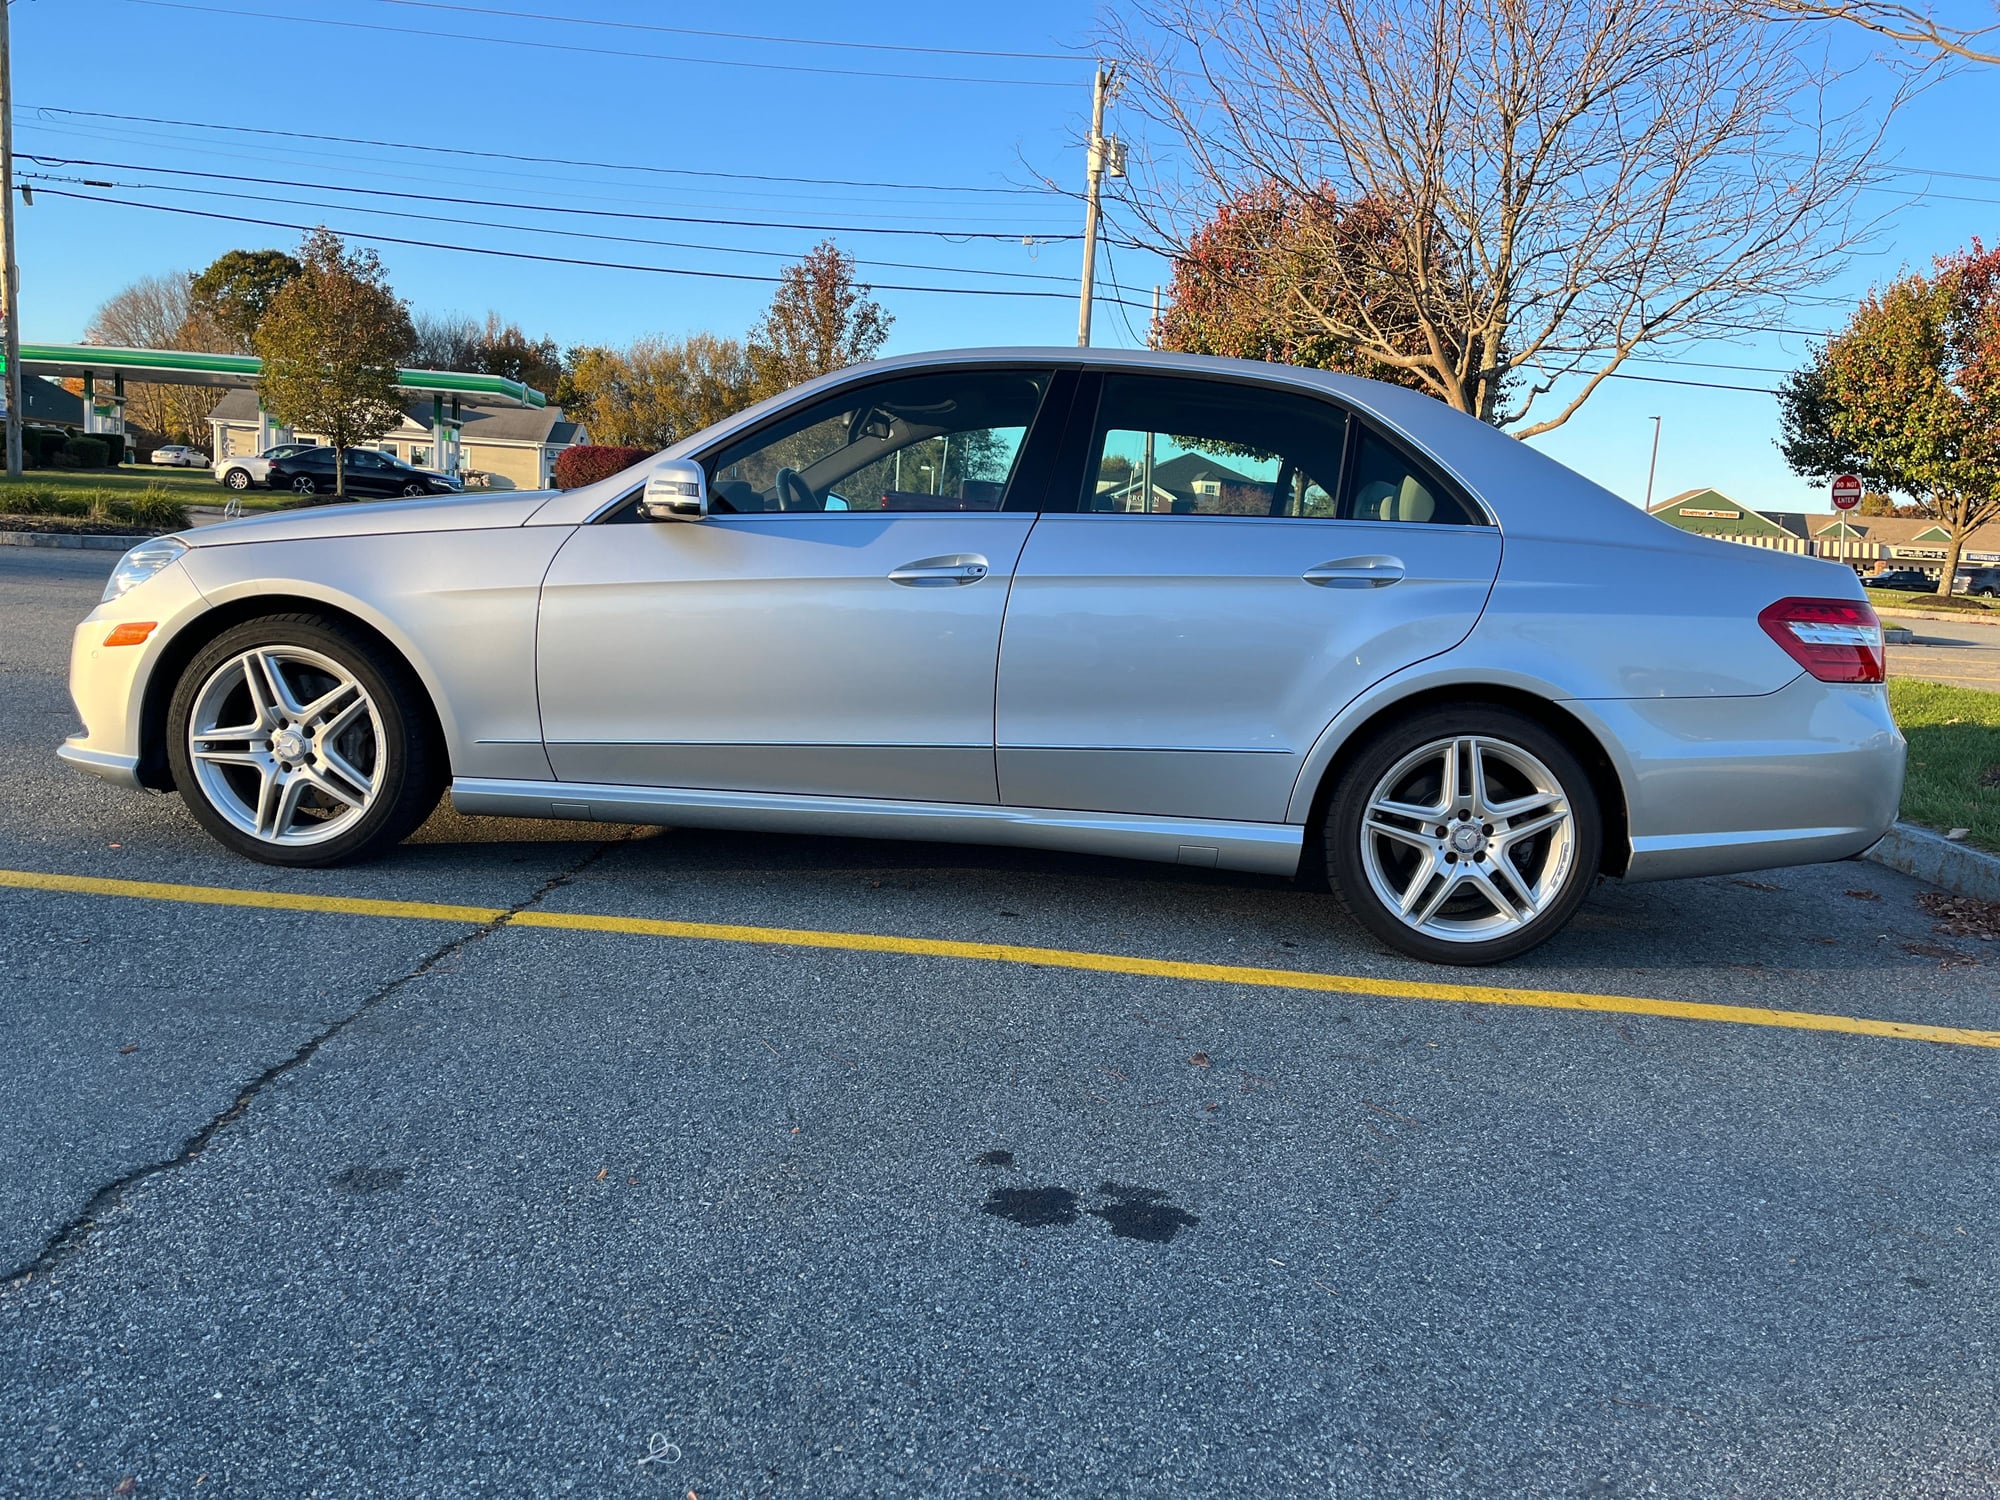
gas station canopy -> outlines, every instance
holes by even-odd
[[[20,349],[22,373],[58,377],[112,377],[124,381],[253,389],[263,364],[256,356],[83,345],[23,344]],[[458,396],[486,405],[543,409],[548,402],[544,393],[504,377],[477,373],[398,369],[397,385],[411,396]]]

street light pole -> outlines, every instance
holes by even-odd
[[[1092,122],[1087,151],[1087,193],[1077,342],[1080,348],[1090,344],[1094,291],[1094,265],[1100,214],[1101,183],[1104,176],[1123,176],[1123,148],[1121,143],[1103,134],[1104,114],[1116,63],[1100,62],[1095,70],[1093,90]]]
[[[1659,447],[1662,418],[1656,415],[1649,418],[1655,425],[1645,498],[1645,509],[1650,512]]]
[[[11,66],[7,0],[0,0],[0,299],[4,299],[4,345],[5,379],[5,470],[10,478],[22,474],[22,388],[19,351],[19,278],[15,252]]]

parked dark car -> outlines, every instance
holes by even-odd
[[[1977,567],[1961,575],[1962,591],[1968,594],[1993,599],[2000,599],[2000,567]]]
[[[1866,588],[1910,592],[1936,592],[1937,581],[1918,569],[1890,569],[1872,576],[1866,576],[1862,580]]]
[[[456,493],[462,488],[457,480],[440,472],[415,468],[375,449],[349,448],[345,450],[345,493],[350,497],[420,496]],[[332,494],[336,489],[335,452],[331,447],[311,447],[270,462],[267,482],[270,488],[288,490],[300,495]]]

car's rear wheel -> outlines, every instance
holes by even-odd
[[[316,480],[312,475],[301,474],[294,477],[290,483],[290,487],[293,492],[302,495],[311,495],[317,493],[319,487]]]
[[[237,491],[243,491],[250,487],[251,479],[247,471],[240,468],[231,468],[225,475],[223,482],[227,488]]]
[[[262,862],[292,866],[324,866],[370,857],[393,847],[421,824],[437,802],[444,777],[442,754],[428,718],[421,685],[405,664],[348,626],[315,615],[282,615],[253,620],[227,630],[196,655],[178,681],[168,712],[168,757],[182,798],[199,823],[225,846]]]
[[[1354,917],[1391,948],[1428,961],[1466,965],[1497,962],[1534,948],[1561,928],[1583,900],[1598,870],[1603,827],[1596,797],[1582,764],[1561,738],[1531,717],[1494,704],[1430,709],[1387,726],[1356,751],[1334,792],[1323,826],[1328,870],[1336,894]]]

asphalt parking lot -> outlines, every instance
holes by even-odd
[[[1905,1497],[2000,1495],[1999,950],[1938,932],[1914,881],[1865,863],[1597,892],[1563,938],[1500,970],[1440,973],[1383,954],[1314,891],[1260,878],[1007,851],[436,818],[398,858],[357,870],[285,873],[232,860],[169,799],[119,793],[60,767],[67,632],[97,597],[111,554],[0,554],[0,871],[0,1008],[0,1495],[1141,1495]]]
[[[1911,644],[1890,646],[1886,652],[1891,675],[1908,676],[1986,691],[2000,691],[2000,623],[1916,619],[1907,622],[1917,637]]]

